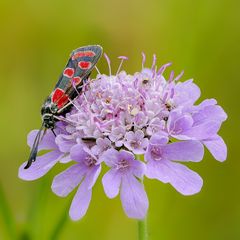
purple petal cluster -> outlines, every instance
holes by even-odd
[[[195,103],[200,97],[200,88],[191,80],[179,81],[182,74],[175,76],[172,71],[168,80],[164,78],[163,73],[170,64],[166,64],[157,70],[156,63],[155,57],[151,68],[144,68],[139,72],[132,75],[128,74],[124,71],[119,72],[115,75],[98,74],[96,79],[92,79],[83,86],[82,94],[74,100],[72,110],[56,126],[56,137],[48,130],[39,145],[39,150],[49,150],[44,155],[40,155],[29,169],[24,169],[25,163],[19,168],[19,177],[25,180],[34,180],[43,176],[56,164],[63,164],[71,162],[71,166],[54,178],[52,185],[53,192],[59,196],[64,197],[75,189],[77,189],[70,208],[70,217],[74,220],[81,219],[85,214],[90,204],[92,189],[100,174],[102,163],[109,168],[102,178],[103,190],[109,198],[114,198],[119,194],[125,214],[130,218],[143,219],[147,212],[149,203],[143,184],[143,178],[156,179],[164,183],[169,183],[180,193],[184,195],[191,195],[199,192],[202,188],[203,180],[198,174],[183,164],[187,162],[198,162],[203,159],[204,151],[204,146],[208,149],[215,159],[219,161],[226,160],[227,148],[223,140],[218,133],[222,123],[226,120],[227,116],[223,109],[218,105],[215,99],[207,99],[199,103]],[[28,137],[28,144],[31,148],[37,132],[33,130]]]

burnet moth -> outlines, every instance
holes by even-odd
[[[27,163],[25,167],[27,170],[36,159],[37,155],[39,142],[41,141],[42,131],[47,129],[51,129],[54,135],[55,123],[70,110],[72,106],[72,102],[78,95],[81,91],[83,83],[85,83],[102,54],[102,47],[98,45],[88,45],[90,46],[81,47],[73,51],[70,56],[69,60],[54,89],[44,102],[41,109],[42,120],[42,124],[35,138],[29,158]]]

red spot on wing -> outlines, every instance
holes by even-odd
[[[67,94],[65,94],[64,90],[63,90],[59,88],[56,89],[55,90],[52,96],[52,102],[56,104],[59,109],[61,109],[69,100],[69,99]]]
[[[78,64],[78,65],[80,68],[85,70],[90,68],[92,64],[90,63],[92,62],[86,61],[80,61]]]
[[[94,57],[96,54],[92,51],[81,51],[76,53],[72,56],[72,60],[74,60],[81,57]]]
[[[79,85],[82,79],[79,77],[74,77],[72,80],[75,86]]]
[[[63,75],[69,78],[72,78],[74,74],[74,72],[75,72],[73,68],[66,68],[63,73]]]

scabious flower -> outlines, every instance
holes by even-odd
[[[199,175],[185,166],[184,162],[198,162],[202,160],[204,153],[204,145],[217,161],[225,161],[227,154],[227,149],[225,143],[218,133],[222,123],[226,120],[227,116],[223,109],[218,105],[215,99],[207,99],[197,104],[196,103],[200,96],[200,88],[191,80],[180,82],[183,73],[175,77],[172,71],[168,80],[163,77],[165,69],[171,65],[166,64],[157,69],[155,55],[151,68],[144,68],[145,56],[143,54],[143,66],[141,71],[131,75],[119,69],[115,75],[98,74],[95,79],[91,79],[83,86],[81,94],[74,100],[72,109],[56,125],[56,137],[48,129],[39,145],[39,150],[49,150],[44,155],[40,155],[29,169],[24,169],[25,163],[19,168],[19,177],[25,180],[34,180],[43,176],[56,164],[73,163],[67,169],[55,177],[52,184],[52,191],[63,198],[78,187],[70,208],[70,217],[74,220],[80,219],[85,215],[91,199],[92,189],[99,176],[102,163],[110,169],[103,175],[102,182],[105,193],[109,198],[113,198],[120,194],[123,208],[127,216],[131,218],[144,219],[148,209],[148,200],[143,183],[144,176],[150,179],[156,179],[164,183],[169,183],[179,192],[184,195],[190,195],[200,192],[203,181]],[[28,138],[28,143],[31,148],[37,131],[31,131]],[[122,61],[127,59],[124,57],[119,57]],[[108,62],[110,67],[110,61],[107,57]]]

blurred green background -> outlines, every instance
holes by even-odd
[[[228,114],[228,121],[222,125],[221,134],[229,147],[228,160],[223,163],[216,162],[206,150],[204,161],[190,166],[204,178],[203,190],[195,196],[185,197],[176,192],[172,187],[153,180],[145,180],[146,188],[150,202],[149,217],[149,232],[151,240],[182,240],[216,240],[240,240],[240,194],[239,125],[240,110],[237,104],[239,95],[240,44],[240,1],[224,0],[190,0],[154,1],[130,0],[114,1],[108,0],[76,1],[66,1],[0,0],[0,80],[1,98],[0,139],[1,164],[0,171],[1,195],[0,210],[0,239],[51,239],[52,232],[67,207],[74,194],[64,200],[56,196],[50,190],[52,177],[61,170],[57,166],[45,177],[33,182],[25,182],[17,178],[18,166],[28,158],[29,152],[26,142],[26,137],[29,131],[40,126],[40,108],[43,101],[53,88],[72,50],[80,46],[91,44],[101,44],[111,59],[113,69],[117,69],[119,61],[116,57],[120,55],[126,55],[130,58],[123,68],[131,73],[141,69],[141,50],[146,53],[149,66],[152,60],[152,54],[156,53],[158,57],[158,66],[169,61],[174,62],[173,69],[177,72],[185,70],[184,80],[193,77],[202,90],[202,99],[215,97]],[[119,198],[110,201],[104,194],[100,180],[94,188],[92,201],[87,214],[81,221],[75,222],[67,219],[61,229],[59,240],[71,239],[104,240],[137,239],[137,225],[135,221],[127,218],[123,212]],[[98,65],[100,71],[107,72],[106,61],[102,59]],[[3,217],[8,215],[9,206],[13,219]]]

